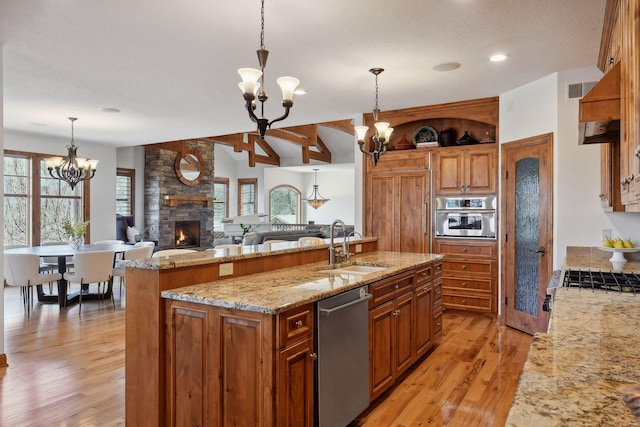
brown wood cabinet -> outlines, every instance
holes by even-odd
[[[433,340],[436,344],[442,336],[442,315],[443,311],[442,294],[442,262],[439,262],[433,265],[433,277],[432,281],[433,297],[433,317],[432,322]]]
[[[365,234],[378,237],[378,250],[385,250],[422,253],[429,252],[430,231],[430,174],[428,170],[429,158],[428,152],[416,153],[416,149],[409,152],[399,152],[385,154],[376,168],[368,169],[366,178],[365,203]]]
[[[166,399],[168,425],[305,426],[313,426],[314,382],[313,305],[306,305],[277,316],[166,299],[167,339],[167,390]]]
[[[497,316],[497,242],[492,241],[436,239],[433,250],[444,255],[442,266],[442,307],[477,311]]]
[[[441,148],[434,151],[433,165],[434,175],[434,186],[436,195],[470,195],[493,194],[497,193],[497,146],[493,144],[482,145],[459,148]]]
[[[405,273],[385,279],[370,285],[369,290],[373,297],[370,302],[369,321],[370,351],[370,397],[372,401],[394,384],[398,377],[420,358],[429,352],[437,341],[434,334],[435,326],[434,316],[441,316],[441,310],[436,313],[434,307],[434,290],[432,284],[435,269],[440,267],[440,261],[417,269],[414,273]],[[441,317],[438,317],[439,329],[437,337],[441,337]]]
[[[620,187],[618,180],[618,176],[620,168],[620,144],[616,142],[612,143],[606,143],[600,144],[601,154],[601,163],[600,167],[601,175],[601,190],[599,196],[603,210],[611,212],[625,212],[625,207],[621,202]]]

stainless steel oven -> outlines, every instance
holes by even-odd
[[[435,210],[435,231],[436,237],[481,238],[496,239],[496,228],[497,220],[496,215],[497,199],[495,195],[489,196],[480,196],[474,197],[470,196],[460,197],[439,197],[435,199],[436,203]]]

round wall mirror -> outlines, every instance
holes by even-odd
[[[189,150],[182,157],[179,153],[176,158],[175,167],[177,178],[183,183],[187,185],[195,185],[199,183],[204,173],[204,162],[202,157],[197,151]]]

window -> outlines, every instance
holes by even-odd
[[[214,178],[214,231],[223,231],[222,219],[228,216],[229,178]]]
[[[131,169],[117,168],[116,185],[116,213],[122,215],[135,215],[135,170]]]
[[[257,178],[253,178],[251,179],[238,179],[238,215],[251,215],[256,213],[256,200]]]
[[[4,208],[5,222],[4,245],[39,245],[45,242],[55,242],[66,241],[67,237],[62,227],[63,219],[68,219],[74,223],[89,217],[89,204],[84,204],[84,197],[89,198],[89,180],[79,184],[73,191],[66,182],[51,177],[43,160],[49,155],[11,151],[7,150],[4,155]]]
[[[293,187],[286,185],[282,185],[272,189],[269,194],[270,212],[270,221],[273,223],[277,223],[298,224],[300,220],[300,205],[301,195],[300,191]]]

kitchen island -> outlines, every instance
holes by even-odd
[[[365,238],[350,243],[351,263],[383,266],[383,270],[367,274],[346,274],[327,271],[328,245],[300,248],[286,243],[268,250],[243,248],[241,253],[198,253],[132,263],[127,269],[126,382],[126,416],[128,425],[192,425],[195,417],[202,421],[199,425],[265,425],[287,425],[279,416],[287,408],[288,424],[309,416],[299,412],[312,411],[313,404],[299,407],[291,403],[308,394],[313,382],[313,373],[308,362],[313,354],[313,318],[316,301],[357,287],[377,284],[378,301],[394,304],[393,298],[404,292],[411,296],[411,308],[426,316],[425,307],[433,308],[432,270],[441,259],[439,255],[376,252],[376,238]],[[415,360],[433,345],[434,325],[422,326],[415,337],[428,339],[421,348],[410,351],[411,360]],[[409,310],[411,330],[416,314]],[[290,378],[311,378],[301,384]],[[281,384],[294,386],[283,394]],[[211,394],[222,390],[224,395],[216,397]],[[419,341],[411,335],[411,345]],[[436,333],[442,333],[439,321]],[[394,306],[394,313],[402,311]]]
[[[630,293],[561,287],[556,290],[549,333],[535,334],[506,425],[514,427],[526,426],[637,426],[637,421],[623,401],[620,388],[640,383],[640,296]]]

